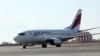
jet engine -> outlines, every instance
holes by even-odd
[[[61,39],[57,38],[51,38],[49,41],[50,44],[53,45],[60,45],[62,43]]]

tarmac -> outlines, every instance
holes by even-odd
[[[74,46],[75,47],[70,46],[66,47],[68,46],[58,47],[58,48],[54,46],[50,46],[46,48],[41,48],[41,46],[37,45],[39,46],[28,46],[27,49],[22,49],[22,46],[4,46],[0,47],[0,56],[100,56],[100,46],[78,46],[80,47],[76,46],[78,47]]]

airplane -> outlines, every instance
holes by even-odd
[[[32,44],[36,45],[37,44],[41,44],[42,46],[42,48],[47,48],[47,44],[49,43],[51,45],[55,45],[57,47],[61,47],[61,44],[65,41],[67,41],[75,37],[76,36],[76,32],[77,34],[80,30],[81,18],[82,13],[82,9],[79,9],[71,25],[63,29],[59,29],[51,30],[53,29],[49,30],[45,29],[47,30],[29,30],[21,32],[15,37],[14,36],[14,41],[21,43],[23,45],[23,49],[26,49],[26,47],[28,44]]]

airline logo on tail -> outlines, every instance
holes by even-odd
[[[78,26],[80,25],[81,19],[81,13],[77,15],[75,20],[71,28],[72,29],[73,29]]]
[[[81,20],[81,16],[82,10],[80,8],[77,13],[73,22],[71,26],[71,29],[73,29],[77,27],[79,28],[80,26]]]
[[[77,31],[79,30],[81,21],[82,9],[79,9],[74,19],[74,20],[71,25],[65,28],[65,29],[69,29],[73,30],[73,29]]]

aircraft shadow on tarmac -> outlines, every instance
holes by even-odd
[[[52,47],[43,48],[39,46],[38,47],[34,46],[36,47],[32,46],[31,47],[29,46],[28,45],[26,49],[42,49],[53,48],[62,48],[60,47],[56,47],[52,46]],[[22,49],[24,48],[19,48]]]

